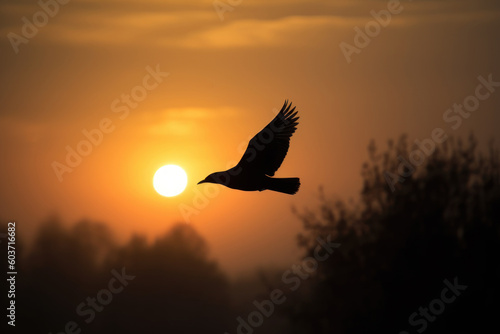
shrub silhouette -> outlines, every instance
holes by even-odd
[[[408,158],[409,148],[403,135],[396,145],[389,141],[387,152],[378,153],[373,141],[368,145],[369,160],[362,168],[363,186],[359,203],[348,204],[343,201],[330,201],[320,190],[320,206],[318,212],[306,210],[297,214],[303,223],[304,231],[298,238],[298,243],[310,257],[316,245],[315,237],[331,235],[333,240],[342,244],[326,263],[321,264],[313,279],[308,281],[312,293],[306,298],[300,298],[288,311],[298,333],[375,333],[425,330],[420,326],[410,326],[407,318],[421,306],[428,307],[430,301],[439,297],[444,285],[442,280],[458,277],[458,282],[469,286],[466,291],[440,315],[425,328],[427,333],[467,333],[484,331],[490,325],[497,327],[494,321],[498,310],[500,267],[500,163],[498,151],[491,141],[486,154],[478,152],[476,139],[471,135],[466,143],[452,138],[436,149],[413,174],[391,191],[384,176],[385,171],[396,172],[399,164],[398,156]]]

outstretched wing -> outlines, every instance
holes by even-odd
[[[267,126],[251,139],[245,152],[237,167],[256,169],[255,172],[261,172],[272,177],[281,165],[288,151],[291,137],[296,130],[298,123],[297,111],[295,111],[295,107],[291,109],[291,102],[286,101],[277,115]]]

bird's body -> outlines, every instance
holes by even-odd
[[[226,185],[230,188],[235,189],[249,191],[255,191],[257,190],[261,191],[265,189],[264,184],[264,180],[266,176],[251,169],[244,169],[236,166],[226,171],[230,177],[230,182]]]
[[[295,117],[297,113],[294,108],[290,110],[291,105],[286,102],[276,117],[261,131],[251,139],[247,148],[240,162],[234,167],[226,171],[213,173],[203,180],[198,183],[214,183],[221,184],[233,189],[248,191],[254,191],[271,190],[291,194],[295,194],[298,190],[300,186],[300,182],[299,178],[272,178],[277,170],[281,165],[288,151],[290,139],[296,129],[299,117]]]

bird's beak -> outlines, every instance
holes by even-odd
[[[204,183],[208,182],[205,180],[203,180],[197,183],[198,185]]]

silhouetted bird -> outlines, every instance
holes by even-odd
[[[293,178],[271,178],[281,165],[288,151],[291,136],[295,132],[299,117],[295,117],[297,113],[294,108],[290,110],[291,104],[286,101],[278,114],[267,126],[251,139],[247,148],[242,158],[236,166],[226,171],[213,173],[198,183],[213,183],[225,185],[230,188],[247,191],[266,190],[266,189],[289,194],[295,194],[298,190],[300,186],[300,179],[295,177]]]

